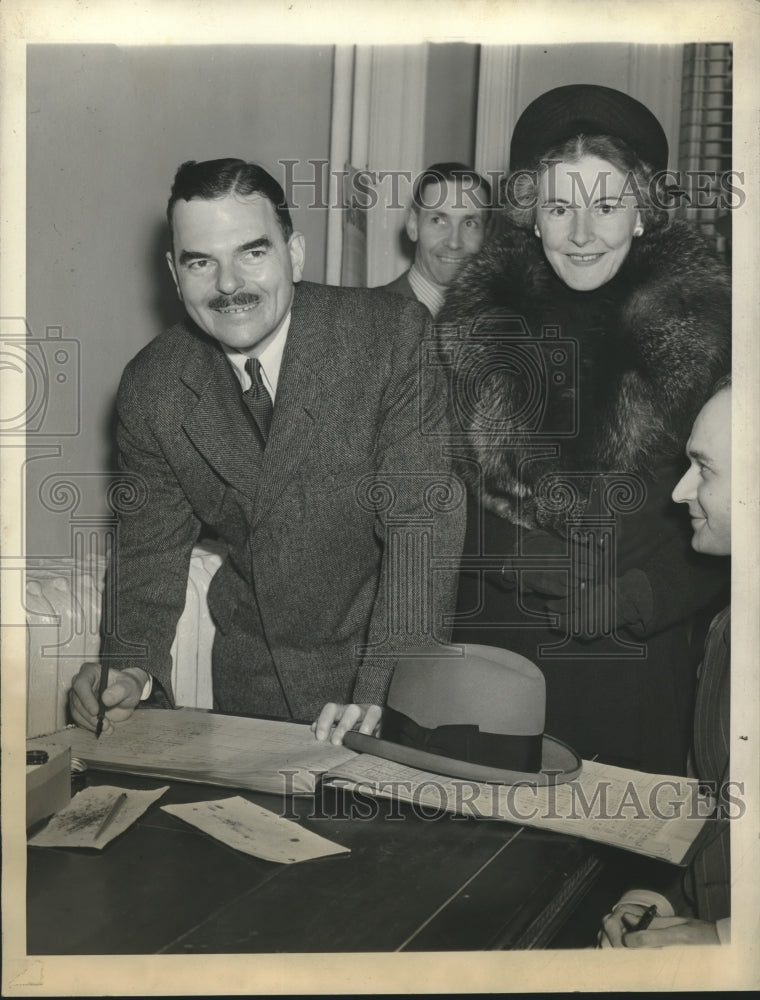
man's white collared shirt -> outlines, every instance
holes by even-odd
[[[425,276],[417,269],[416,264],[412,264],[408,276],[409,284],[418,300],[427,307],[434,319],[443,305],[447,287],[436,284]]]
[[[262,380],[273,402],[275,400],[280,370],[290,322],[291,315],[290,310],[281,323],[280,328],[259,354],[253,353],[260,363],[262,375]],[[251,387],[251,380],[245,368],[249,355],[234,350],[223,345],[226,354],[239,380],[244,393]]]

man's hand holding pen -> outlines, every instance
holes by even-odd
[[[616,908],[604,918],[602,929],[599,933],[599,947],[654,948],[695,944],[720,944],[715,923],[675,915],[656,916],[656,907],[646,907],[636,904],[625,904]]]
[[[634,924],[624,936],[624,946],[628,948],[660,948],[670,946],[716,944],[720,943],[715,923],[675,915],[655,917],[643,925]]]
[[[102,731],[104,735],[113,731],[114,725],[127,719],[138,705],[148,677],[147,673],[136,666],[125,670],[109,669],[106,687],[100,693],[101,667],[99,663],[89,662],[83,664],[73,681],[69,694],[69,703],[72,719],[76,724],[93,732],[97,732],[99,717],[102,717]]]

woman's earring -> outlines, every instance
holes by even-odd
[[[538,224],[534,225],[534,233],[536,237],[540,238],[540,232],[537,225]]]
[[[638,237],[642,236],[644,232],[644,229],[642,225],[637,225],[633,231],[633,236]]]

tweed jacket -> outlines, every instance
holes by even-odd
[[[380,290],[402,296],[408,299],[417,300],[416,296],[410,284],[408,275],[410,269],[406,269],[402,274],[392,281],[382,286],[378,286]]]
[[[437,571],[404,589],[408,568],[397,556],[412,547],[455,562],[461,546],[465,510],[441,448],[446,426],[445,389],[436,366],[420,367],[427,318],[421,306],[370,290],[329,288],[302,282],[296,286],[267,449],[259,446],[234,373],[219,345],[188,323],[168,330],[143,349],[124,371],[117,399],[120,466],[142,477],[144,489],[131,510],[121,514],[111,577],[117,599],[116,632],[105,640],[104,653],[115,666],[142,665],[171,696],[170,649],[184,603],[191,549],[202,529],[215,533],[227,545],[227,556],[210,585],[209,606],[217,628],[213,658],[214,704],[219,710],[313,718],[326,701],[382,701],[396,648],[446,639],[445,630],[435,632],[454,602],[455,582],[452,571]],[[401,537],[402,544],[389,544],[389,532]]]

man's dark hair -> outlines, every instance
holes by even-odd
[[[213,200],[233,193],[242,196],[257,194],[268,199],[273,207],[285,240],[294,232],[289,210],[282,187],[266,170],[257,164],[234,158],[223,158],[209,161],[186,161],[177,170],[167,206],[167,217],[171,235],[173,208],[177,201],[197,199]]]
[[[412,202],[412,207],[416,213],[422,206],[422,198],[427,187],[435,182],[440,184],[450,181],[468,182],[466,189],[474,194],[473,202],[476,207],[486,210],[491,209],[491,186],[487,180],[465,164],[457,162],[440,162],[432,165],[424,170],[416,179],[413,187]]]

